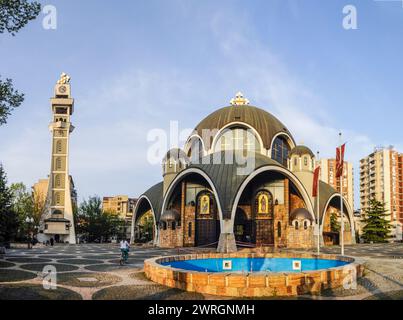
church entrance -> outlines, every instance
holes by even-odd
[[[254,240],[252,236],[253,232],[252,231],[252,222],[247,216],[244,210],[238,207],[237,210],[234,223],[234,233],[236,241],[239,242],[251,243]]]
[[[208,245],[214,243],[218,241],[219,233],[219,220],[217,220],[217,209],[214,200],[213,194],[210,191],[206,190],[199,193],[196,198],[196,208],[195,241],[195,245],[198,246]]]

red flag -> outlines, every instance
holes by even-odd
[[[317,197],[318,193],[319,175],[320,170],[320,166],[318,166],[314,171],[313,184],[312,195],[313,197]]]
[[[337,147],[336,150],[336,177],[341,177],[343,173],[344,165],[344,157],[345,149],[345,145],[344,143],[341,147]]]

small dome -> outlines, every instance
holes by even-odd
[[[296,155],[300,156],[308,154],[312,157],[315,157],[314,153],[307,147],[303,145],[298,145],[290,151],[289,156],[290,158],[292,155]]]
[[[180,219],[180,213],[176,210],[166,210],[161,217],[161,221],[166,222],[175,221],[179,221]]]
[[[291,222],[297,219],[306,219],[311,221],[312,222],[313,220],[311,215],[307,209],[303,208],[296,208],[298,209],[294,209],[290,214],[290,218],[289,220],[291,225]]]
[[[189,159],[186,154],[182,149],[176,148],[171,148],[166,154],[163,159],[163,162],[165,162],[169,159],[172,159],[176,161],[177,162],[187,163],[188,164],[190,162]]]

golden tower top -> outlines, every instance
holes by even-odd
[[[235,98],[234,98],[230,100],[230,104],[233,106],[242,105],[249,105],[249,100],[245,98],[241,92],[237,92],[239,93],[236,93]]]
[[[69,83],[71,78],[67,74],[63,72],[60,77],[60,78],[57,82],[57,84],[67,84]]]

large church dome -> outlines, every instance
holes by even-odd
[[[231,105],[222,108],[215,111],[202,120],[196,127],[193,134],[190,138],[197,136],[201,139],[205,151],[214,149],[214,145],[217,137],[223,129],[229,128],[240,127],[246,129],[252,129],[260,145],[261,150],[266,150],[266,152],[272,149],[274,138],[283,136],[288,142],[290,150],[295,144],[294,139],[285,125],[274,116],[268,112],[257,107],[249,105],[249,101],[243,97],[242,93],[237,93],[236,97],[231,100]],[[213,132],[209,136],[206,132]]]

